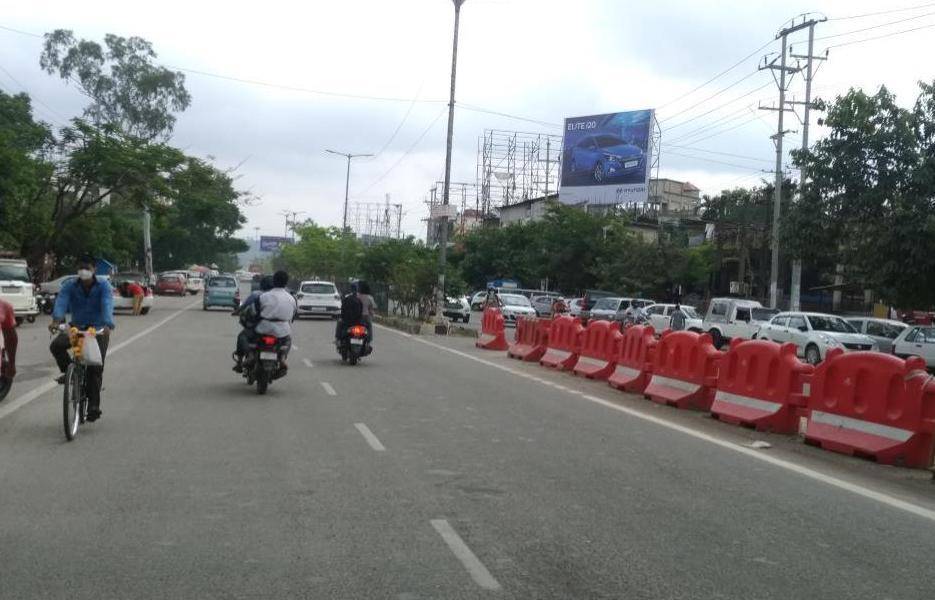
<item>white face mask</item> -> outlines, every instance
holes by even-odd
[[[78,269],[77,274],[78,278],[82,280],[82,281],[86,281],[90,280],[93,276],[93,272],[88,269]]]

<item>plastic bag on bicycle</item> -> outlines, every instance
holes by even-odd
[[[87,366],[103,366],[103,360],[101,350],[97,340],[96,334],[92,331],[86,331],[82,333],[84,338],[83,342],[82,357],[82,361]]]

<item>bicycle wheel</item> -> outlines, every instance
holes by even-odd
[[[67,369],[63,394],[63,417],[65,434],[68,441],[73,440],[77,434],[81,417],[81,409],[80,407],[82,394],[80,377],[77,366],[72,362]]]

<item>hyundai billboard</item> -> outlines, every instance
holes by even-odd
[[[291,239],[287,237],[267,236],[260,236],[260,252],[277,252],[282,249],[283,246],[292,243]]]
[[[591,205],[642,204],[648,201],[649,176],[652,163],[652,137],[654,113],[651,109],[565,119],[560,196],[561,203],[576,205]]]

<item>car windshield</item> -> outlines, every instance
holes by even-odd
[[[599,147],[604,148],[620,145],[622,145],[626,142],[620,138],[615,136],[609,135],[600,135],[594,137],[595,141]]]
[[[761,308],[752,308],[751,311],[751,319],[754,321],[767,322],[774,316],[779,313],[779,309]]]
[[[304,293],[313,294],[334,294],[336,293],[334,285],[329,283],[310,283],[301,285],[300,291]]]
[[[701,319],[701,317],[696,311],[694,307],[683,306],[681,308],[686,317],[692,319]]]
[[[210,280],[209,287],[222,288],[235,288],[237,285],[233,278],[221,277],[217,277]]]
[[[807,315],[807,319],[811,324],[812,329],[816,331],[820,331],[842,333],[857,333],[856,329],[850,324],[842,318],[828,315]]]
[[[13,264],[0,264],[0,280],[9,280],[27,282],[29,281],[29,275],[26,266]]]
[[[504,294],[499,296],[504,305],[508,306],[531,307],[529,300],[525,296],[519,295],[508,294]]]

